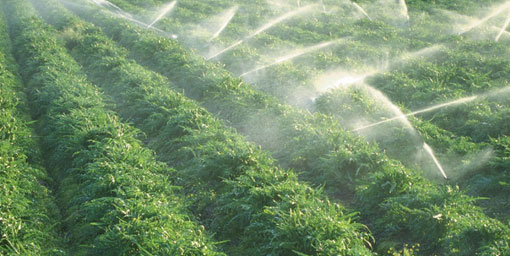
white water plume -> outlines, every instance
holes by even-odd
[[[433,160],[440,172],[442,176],[446,179],[448,179],[448,178],[442,166],[436,157],[431,147],[426,143],[424,143],[423,147],[425,150],[430,156]]]
[[[428,57],[432,56],[446,47],[442,45],[434,45],[417,51],[405,54],[391,61],[392,62],[383,68],[378,68],[374,70],[367,72],[363,73],[339,71],[338,70],[327,72],[318,79],[317,80],[315,88],[316,88],[319,95],[331,89],[334,89],[339,87],[351,85],[351,84],[363,82],[365,78],[385,72],[397,65],[420,57]]]
[[[265,24],[259,28],[254,32],[247,37],[246,39],[252,38],[253,37],[261,33],[277,24],[295,16],[302,14],[309,11],[314,7],[316,7],[316,5],[315,4],[311,4],[300,8],[294,11],[289,12],[274,19]]]
[[[408,11],[408,8],[405,0],[399,0],[399,4],[401,9],[401,14],[409,21],[410,19]]]
[[[88,2],[91,2],[96,5],[103,8],[106,11],[112,15],[135,23],[141,27],[144,28],[148,28],[154,30],[158,32],[162,35],[173,39],[177,39],[178,37],[177,35],[169,33],[160,29],[153,27],[149,27],[149,25],[148,24],[144,22],[134,18],[131,14],[123,10],[119,7],[105,0],[88,0]],[[57,0],[63,3],[69,5],[78,5],[64,0]],[[111,10],[112,7],[115,11]]]
[[[269,64],[261,66],[249,71],[244,73],[239,76],[242,77],[255,72],[284,62],[289,61],[293,59],[309,53],[314,52],[332,45],[340,41],[341,40],[333,40],[335,41],[330,41],[307,47],[306,48],[297,50],[289,54],[279,57],[273,62]]]
[[[402,112],[400,108],[394,104],[391,100],[380,91],[368,85],[364,84],[365,88],[369,91],[372,96],[391,110],[395,115],[400,116],[405,116],[400,119],[404,126],[409,132],[411,136],[419,137],[419,135],[416,131],[413,126],[407,118]],[[424,148],[439,170],[445,179],[448,179],[443,168],[438,160],[435,155],[433,151],[427,143],[424,143]],[[352,131],[357,131],[360,129],[356,129]]]
[[[510,87],[503,87],[505,88],[496,89],[489,92],[477,95],[462,98],[444,103],[434,105],[408,114],[404,114],[398,115],[392,118],[381,121],[361,127],[355,129],[352,131],[357,131],[365,129],[396,120],[401,119],[407,119],[407,117],[412,116],[423,113],[428,112],[447,107],[471,102],[476,100],[480,98],[489,97],[496,97],[510,92]]]
[[[249,39],[250,39],[263,32],[277,24],[278,24],[288,19],[298,15],[309,11],[316,6],[315,4],[311,4],[300,8],[294,11],[289,12],[274,19],[270,21],[262,26],[245,38],[238,41],[224,49],[218,52],[207,58],[207,60],[213,59],[214,58],[236,47],[244,42]]]
[[[432,56],[442,50],[446,48],[446,46],[440,44],[436,44],[429,47],[424,48],[417,51],[412,52],[405,54],[404,54],[395,60],[394,60],[390,66],[390,67],[395,65],[413,60],[421,57],[425,57],[426,58]]]
[[[220,27],[208,41],[211,41],[219,36],[227,26],[235,15],[238,9],[238,6],[234,6],[228,10],[221,16],[224,17]]]
[[[340,76],[336,76],[329,79],[322,78],[321,80],[330,80],[324,83],[318,83],[322,85],[316,87],[319,94],[325,93],[326,92],[331,89],[340,88],[346,88],[351,85],[354,84],[364,82],[365,78],[374,74],[379,73],[377,72],[369,72],[371,73],[361,74],[362,75],[356,74],[344,74]]]
[[[357,10],[360,12],[370,20],[372,20],[372,19],[368,14],[361,6],[354,2],[350,2],[357,8]]]
[[[353,131],[357,131],[361,130],[380,125],[386,123],[401,119],[406,119],[407,121],[407,117],[416,115],[422,113],[428,112],[442,108],[450,106],[455,105],[466,103],[476,100],[479,96],[470,96],[472,97],[467,97],[452,101],[440,104],[435,105],[424,109],[420,110],[407,114],[403,114],[396,116],[392,118],[381,121],[368,125],[354,129]]]
[[[500,38],[506,30],[510,24],[510,11],[509,14],[503,26],[498,34],[495,39],[496,42],[498,42]]]
[[[156,17],[147,27],[150,28],[167,14],[176,6],[177,2],[176,0],[169,3],[160,11]]]
[[[132,15],[126,12],[119,7],[112,3],[106,0],[89,0],[89,2],[91,2],[98,6],[105,8],[111,12],[116,14],[119,15],[128,17],[132,18]]]
[[[470,24],[474,24],[480,22],[480,19],[458,13],[452,11],[441,9],[436,9],[436,11],[440,13],[444,16],[450,17],[449,18],[450,22],[454,24],[455,27],[458,27],[451,33],[457,34],[461,33]],[[500,27],[495,26],[490,24],[486,26],[489,30],[499,33],[502,31]],[[510,32],[504,31],[503,31],[502,35],[505,35],[510,36]]]
[[[362,84],[369,92],[372,96],[374,98],[388,108],[394,114],[398,116],[405,116],[402,118],[400,118],[400,120],[404,125],[411,133],[411,134],[416,135],[416,132],[413,126],[406,117],[400,108],[394,104],[393,103],[390,99],[379,90],[374,88],[373,87],[366,84]],[[362,129],[360,129],[355,129],[352,131],[358,131]]]
[[[503,12],[504,11],[510,8],[510,2],[506,2],[492,9],[495,11],[493,11],[483,18],[474,22],[471,23],[458,34],[461,35],[468,32],[477,27],[485,23],[489,20],[497,16]]]

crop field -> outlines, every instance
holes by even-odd
[[[66,0],[0,0],[0,255],[394,255],[510,255],[510,0]]]

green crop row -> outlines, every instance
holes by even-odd
[[[281,64],[264,71],[262,75],[256,75],[256,79],[248,78],[255,88],[292,104],[305,105],[311,104],[315,110],[329,115],[340,116],[350,115],[345,110],[331,103],[337,102],[345,98],[337,96],[344,94],[340,89],[321,95],[316,102],[311,102],[310,97],[315,94],[312,80],[320,76],[320,71],[332,66],[362,67],[368,63],[380,62],[384,55],[380,48],[384,45],[394,49],[392,55],[400,55],[406,47],[400,44],[409,44],[408,39],[412,38],[414,43],[421,42],[414,48],[442,40],[435,36],[424,41],[413,35],[408,35],[409,31],[383,22],[374,21],[358,22],[351,19],[331,19],[335,15],[315,12],[313,17],[296,18],[278,25],[226,54],[220,59],[230,71],[241,74],[249,62],[254,62],[264,66],[263,57],[255,50],[257,46],[265,48],[299,48],[303,46],[301,41],[299,45],[284,43],[290,41],[297,41],[287,38],[281,38],[281,35],[292,34],[297,38],[308,38],[312,40],[308,43],[317,43],[345,36],[352,36],[354,41],[349,41],[341,44],[333,49],[314,54],[309,57],[301,57],[292,64]],[[158,26],[169,31],[178,30],[177,34],[183,34],[185,42],[192,41],[196,45],[209,45],[205,38],[201,38],[193,33],[189,33],[191,37],[186,36],[185,30],[193,31],[192,27],[184,25],[180,27],[179,22],[195,22],[203,18],[201,14],[213,15],[214,12],[220,13],[226,4],[180,1],[175,11],[170,14],[171,18],[161,20]],[[415,143],[408,143],[409,136],[397,136],[401,143],[396,143],[392,140],[377,139],[378,144],[387,151],[389,155],[402,161],[408,166],[416,166],[416,159],[397,153],[404,151],[400,145],[404,145],[408,148],[416,147]],[[434,26],[433,17],[425,16],[415,23],[426,22],[426,29],[422,28],[423,24],[413,25],[412,34],[421,34]],[[243,16],[249,16],[253,14],[243,9],[267,8],[266,3],[237,3],[244,4],[236,16],[240,16],[240,20],[244,20]],[[131,12],[148,16],[147,11],[128,4],[124,1],[113,1]],[[318,33],[321,29],[311,26],[310,24],[333,26],[329,33]],[[386,38],[377,42],[367,41],[363,33],[374,33],[373,38]],[[228,25],[234,30],[239,31],[238,27],[244,27],[238,19]],[[451,140],[450,134],[440,129],[433,129],[442,134],[441,138]],[[227,34],[225,43],[231,43],[237,38]],[[189,17],[182,14],[193,9],[194,16]],[[329,58],[328,62],[319,59],[324,57]],[[440,151],[447,151],[452,149],[441,149],[433,148]],[[426,123],[426,127],[432,128],[431,123]],[[366,118],[370,117],[369,113],[365,113]],[[342,20],[342,24],[337,24],[338,20]],[[426,132],[431,129],[419,129]],[[371,116],[373,120],[380,117]],[[425,139],[431,135],[424,134]],[[309,19],[315,21],[308,24]],[[320,101],[320,106],[315,103]],[[446,145],[451,143],[440,143]]]
[[[371,253],[365,246],[369,244],[370,238],[363,226],[352,222],[353,214],[347,215],[339,205],[328,202],[320,191],[298,182],[293,172],[275,168],[272,159],[216,120],[199,106],[172,90],[172,86],[167,79],[144,68],[126,59],[126,53],[103,35],[100,30],[91,25],[79,20],[56,7],[54,1],[41,1],[39,7],[46,18],[60,30],[66,45],[72,54],[84,67],[89,77],[116,100],[120,115],[131,120],[148,135],[148,144],[157,151],[161,159],[176,167],[178,180],[186,189],[194,206],[194,212],[201,217],[210,231],[215,232],[220,239],[229,239],[232,254],[255,255],[268,254],[287,255],[296,252],[314,255],[366,255]]]
[[[9,37],[2,10],[0,9],[0,156],[0,255],[59,255],[64,254],[60,247],[58,231],[58,210],[47,186],[50,186],[51,181],[46,172],[40,165],[41,160],[38,144],[30,127],[22,85],[18,76],[15,61],[11,56],[11,50]]]
[[[488,250],[503,251],[508,249],[505,244],[508,239],[506,226],[485,216],[480,208],[474,206],[473,199],[464,195],[457,189],[447,186],[439,188],[407,169],[383,156],[374,148],[340,129],[334,120],[318,115],[311,115],[277,103],[274,99],[257,92],[216,65],[205,62],[202,58],[185,49],[174,41],[156,35],[116,18],[111,18],[95,9],[91,11],[83,9],[75,11],[82,17],[100,25],[107,34],[129,49],[132,56],[145,65],[167,76],[188,95],[197,100],[211,111],[221,116],[242,131],[258,123],[265,124],[255,126],[261,138],[265,138],[267,143],[260,143],[273,150],[274,154],[281,163],[303,170],[303,175],[318,184],[322,184],[327,180],[328,191],[337,191],[329,194],[339,197],[352,198],[348,193],[356,189],[356,204],[369,226],[373,230],[381,248],[398,246],[408,241],[412,243],[423,243],[424,253],[460,253],[464,255],[487,252]],[[397,218],[384,212],[399,213],[409,218]],[[462,241],[471,241],[468,248]]]
[[[78,255],[222,255],[214,251],[214,243],[209,240],[203,228],[192,221],[177,187],[171,185],[175,171],[154,159],[154,153],[142,147],[140,141],[136,138],[138,131],[120,122],[114,114],[106,110],[102,94],[86,80],[77,64],[57,42],[55,31],[41,21],[27,1],[7,0],[1,3],[8,15],[15,44],[15,54],[21,66],[22,76],[29,88],[32,106],[41,123],[40,131],[48,165],[57,180],[58,185],[57,198],[64,218],[63,228],[68,234],[69,250]]]
[[[242,73],[250,62],[267,64],[255,48],[276,49],[289,47],[296,43],[295,48],[303,47],[303,43],[314,43],[344,36],[353,36],[356,41],[342,44],[337,48],[299,59],[292,64],[278,65],[265,71],[251,80],[256,88],[287,102],[302,104],[303,99],[295,98],[297,90],[299,96],[306,94],[313,79],[319,76],[319,71],[331,66],[343,66],[349,69],[361,69],[382,60],[384,51],[388,51],[393,55],[401,55],[401,50],[410,47],[414,49],[436,43],[445,43],[448,47],[431,57],[391,65],[393,70],[369,79],[369,84],[388,94],[392,101],[412,109],[417,109],[475,93],[483,93],[508,84],[508,52],[504,42],[493,42],[493,32],[488,40],[451,34],[457,22],[453,17],[435,9],[436,5],[429,2],[427,8],[417,8],[418,1],[409,2],[410,10],[423,9],[426,13],[411,12],[412,20],[409,29],[378,21],[355,21],[350,18],[338,19],[335,15],[315,12],[311,17],[295,18],[280,24],[224,55],[221,60],[233,73]],[[422,170],[431,164],[416,161],[423,156],[409,157],[409,152],[418,151],[413,148],[425,141],[432,146],[452,177],[468,177],[470,173],[481,172],[472,179],[460,183],[466,186],[476,185],[478,191],[484,183],[476,182],[481,179],[490,179],[492,186],[498,182],[501,170],[485,162],[488,147],[492,147],[490,137],[496,138],[508,134],[508,105],[504,100],[491,98],[453,107],[446,110],[423,116],[425,120],[431,118],[432,122],[413,119],[413,125],[419,132],[420,138],[401,128],[377,127],[381,129],[370,129],[368,139],[376,138],[377,143],[387,150],[388,155],[402,161],[408,166],[417,166]],[[194,24],[220,13],[230,5],[238,4],[242,6],[234,19],[220,39],[226,46],[249,32],[244,23],[251,19],[268,19],[250,10],[267,8],[266,3],[237,1],[233,4],[222,1],[207,2],[181,1],[168,19],[161,20],[158,27],[184,35],[183,42],[193,41],[192,46],[201,52],[201,46],[211,44],[193,32],[187,36],[185,31],[194,31],[194,27],[186,24]],[[319,96],[313,105],[315,110],[342,119],[356,114],[354,121],[364,112],[363,119],[375,122],[383,117],[392,118],[387,113],[376,115],[347,105],[353,101],[345,96],[354,96],[342,90],[334,90]],[[148,12],[121,1],[115,1],[133,12],[149,18]],[[341,123],[345,127],[352,127],[356,123],[351,119]],[[492,197],[497,194],[474,194]],[[342,17],[349,17],[350,13],[343,13]],[[325,1],[332,7],[336,3]],[[247,18],[257,14],[257,18]],[[472,140],[483,143],[474,144]],[[347,10],[349,6],[341,6]]]

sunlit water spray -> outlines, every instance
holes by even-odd
[[[433,160],[436,166],[439,170],[442,176],[446,179],[448,179],[448,178],[442,166],[436,157],[431,147],[426,143],[424,143],[423,147],[425,150],[430,156]]]
[[[372,20],[372,19],[368,14],[361,6],[354,2],[351,3],[356,7],[359,12],[360,12],[370,20]]]
[[[408,22],[410,19],[408,11],[408,8],[405,0],[399,0],[399,4],[401,9],[401,14],[405,17]]]
[[[363,82],[366,78],[375,75],[380,74],[387,71],[393,67],[397,65],[417,58],[424,57],[429,57],[434,55],[446,47],[442,45],[434,45],[429,47],[413,52],[405,54],[393,60],[391,64],[384,68],[380,68],[363,74],[342,74],[333,78],[330,77],[327,81],[320,85],[316,87],[319,95],[328,91],[328,90],[340,87],[348,86],[352,84],[359,83]]]
[[[161,19],[167,14],[176,6],[177,2],[178,1],[173,1],[168,4],[160,11],[156,17],[147,27],[149,28],[151,27]]]
[[[477,27],[485,23],[489,20],[497,16],[503,12],[504,11],[510,8],[510,2],[507,2],[495,8],[495,10],[481,20],[477,20],[474,22],[468,25],[467,28],[466,28],[459,33],[459,35],[461,35],[468,32]]]
[[[498,42],[500,38],[506,30],[510,24],[510,12],[509,10],[509,14],[505,22],[505,23],[498,34],[495,39],[496,42]]]
[[[235,15],[238,9],[238,6],[234,6],[227,11],[223,17],[224,17],[220,27],[208,41],[211,41],[219,36],[228,25]]]
[[[101,6],[107,8],[112,9],[121,14],[131,17],[132,16],[128,13],[124,11],[119,7],[112,3],[106,0],[89,0],[93,3],[99,6]]]
[[[472,97],[467,97],[456,100],[449,102],[436,105],[420,110],[407,114],[403,114],[398,116],[368,125],[354,129],[353,131],[357,131],[369,128],[380,125],[386,123],[401,119],[407,119],[407,117],[416,115],[422,113],[428,112],[446,107],[470,102],[475,100],[479,97],[477,96],[470,96]]]
[[[334,40],[336,41],[332,41],[326,42],[312,46],[302,49],[293,52],[287,55],[277,58],[276,61],[266,65],[258,67],[254,69],[244,73],[240,75],[242,77],[260,70],[285,62],[309,53],[314,52],[332,45],[340,41],[341,40]]]
[[[497,89],[483,94],[466,97],[440,104],[435,105],[430,107],[407,114],[398,115],[392,118],[381,121],[361,127],[355,129],[352,131],[357,131],[365,129],[386,123],[401,119],[407,119],[407,117],[412,116],[419,114],[428,112],[447,107],[462,104],[471,102],[484,97],[494,97],[505,94],[510,92],[510,87],[504,87],[506,88]]]
[[[209,60],[221,55],[226,52],[231,50],[241,44],[247,40],[252,38],[261,33],[274,26],[275,25],[280,23],[295,16],[305,13],[313,9],[317,5],[313,4],[312,5],[308,5],[291,12],[289,12],[267,23],[262,26],[245,38],[238,41],[226,48],[218,52],[207,58],[207,60]]]
[[[405,128],[409,131],[412,136],[419,136],[418,134],[410,122],[398,106],[397,106],[386,96],[380,91],[370,86],[365,84],[365,86],[375,99],[381,102],[393,112],[396,116],[404,116],[400,120],[404,125]],[[427,153],[433,161],[445,179],[447,179],[446,175],[443,168],[435,155],[432,149],[424,142],[424,148]],[[353,131],[360,130],[357,129]]]
[[[149,28],[147,23],[141,21],[137,19],[133,18],[133,16],[119,7],[105,0],[87,0],[92,3],[93,3],[98,6],[104,8],[104,10],[113,15],[114,16],[130,21],[137,24],[138,25],[143,28]],[[154,30],[167,37],[174,38],[172,39],[177,39],[178,36],[174,34],[169,33],[160,29],[154,27],[150,27],[150,29]],[[73,5],[73,3],[68,2],[64,0],[58,0],[64,4],[68,4]]]

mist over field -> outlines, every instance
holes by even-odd
[[[452,255],[510,255],[510,27],[510,1],[502,0],[163,0],[0,0],[0,235],[0,255]]]

